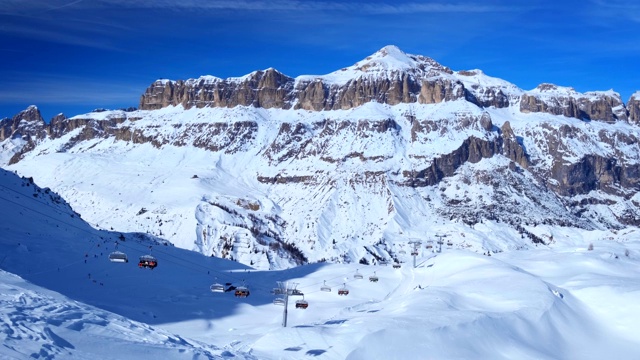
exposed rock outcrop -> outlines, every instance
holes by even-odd
[[[149,87],[141,97],[140,109],[145,110],[159,109],[164,107],[181,105],[186,109],[193,107],[200,108],[207,106],[212,107],[232,107],[240,105],[267,108],[289,108],[292,99],[290,98],[294,83],[293,79],[273,69],[262,71],[257,71],[241,78],[231,78],[225,80],[209,76],[183,81],[158,80]]]
[[[448,154],[435,158],[427,168],[415,171],[404,170],[403,175],[407,180],[404,185],[416,187],[421,187],[434,185],[440,182],[443,178],[453,175],[458,168],[467,162],[476,163],[485,158],[489,158],[501,152],[501,140],[491,141],[474,137],[470,137],[464,141],[462,145],[454,151]]]
[[[640,92],[637,92],[631,96],[627,104],[628,114],[629,112],[629,116],[628,118],[630,122],[636,124],[640,124]]]
[[[0,120],[0,141],[13,137],[21,137],[26,140],[33,138],[43,138],[46,134],[44,131],[45,127],[45,123],[38,108],[33,105],[17,114],[11,119],[7,118]]]
[[[520,111],[524,113],[535,112],[542,112],[557,115],[562,115],[583,120],[591,120],[602,121],[610,123],[627,119],[627,111],[621,100],[620,95],[611,91],[607,92],[590,92],[582,94],[578,93],[572,88],[561,87],[551,84],[541,84],[534,90],[522,95],[520,103]]]
[[[588,155],[576,162],[569,164],[565,164],[559,161],[554,164],[551,170],[551,177],[557,181],[557,185],[550,183],[550,186],[554,187],[556,192],[564,196],[572,196],[580,194],[586,194],[593,190],[601,190],[607,193],[618,193],[620,189],[628,189],[636,192],[640,190],[640,164],[618,164],[617,160],[613,158],[606,158],[595,155]]]
[[[503,124],[501,129],[503,144],[503,154],[515,163],[519,165],[525,169],[529,168],[530,162],[529,158],[524,149],[521,143],[522,139],[517,137],[514,133],[509,122],[508,121]]]

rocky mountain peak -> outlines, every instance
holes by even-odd
[[[354,66],[355,69],[363,71],[372,70],[404,70],[416,68],[418,66],[418,62],[415,57],[412,57],[405,53],[396,46],[388,45],[379,50],[370,56],[358,62]]]
[[[335,78],[335,80],[348,78],[352,79],[362,76],[369,77],[374,76],[384,78],[392,78],[407,73],[415,76],[421,78],[436,76],[444,73],[449,74],[453,73],[450,69],[440,64],[431,58],[420,55],[407,54],[394,45],[387,45],[371,55],[349,67],[348,67],[322,77],[328,79]]]
[[[535,89],[534,89],[529,92],[547,93],[551,93],[556,94],[556,93],[575,94],[576,92],[574,88],[570,87],[559,86],[551,83],[543,83],[538,85]]]
[[[44,122],[44,120],[38,108],[34,105],[30,105],[27,109],[23,110],[13,117],[13,121],[16,122],[20,122],[18,121],[25,120],[31,122],[33,121]]]

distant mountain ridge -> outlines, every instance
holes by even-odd
[[[404,103],[430,104],[459,99],[464,99],[481,107],[506,107],[519,102],[521,112],[542,112],[582,119],[613,122],[628,120],[637,123],[640,98],[634,95],[628,100],[628,108],[622,101],[619,94],[612,91],[595,91],[582,94],[571,88],[547,84],[542,84],[532,91],[524,91],[505,81],[487,76],[481,70],[461,71],[455,72],[428,57],[406,54],[394,46],[387,46],[354,65],[323,76],[312,76],[306,75],[292,78],[272,68],[253,72],[243,77],[223,79],[209,76],[186,80],[158,80],[146,89],[140,100],[140,109],[149,110],[181,105],[185,108],[251,106],[265,108],[300,109],[317,111],[326,110],[350,109],[371,101],[393,105]]]
[[[186,80],[156,80],[141,97],[140,110],[95,112],[69,118],[59,115],[46,124],[35,106],[0,122],[0,159],[4,166],[41,177],[40,182],[64,195],[86,219],[95,211],[95,221],[125,231],[138,231],[140,226],[183,247],[195,249],[207,255],[230,257],[258,267],[279,267],[288,262],[393,260],[397,255],[390,239],[445,231],[447,221],[463,222],[471,228],[487,221],[501,224],[516,248],[532,243],[550,243],[554,226],[615,231],[630,226],[640,226],[640,92],[634,94],[625,105],[614,91],[578,93],[574,89],[544,83],[529,92],[477,70],[454,71],[425,56],[405,54],[395,46],[388,46],[351,66],[326,75],[291,78],[271,68],[241,77],[224,79],[208,76]],[[84,171],[99,161],[109,171],[121,174],[102,188],[90,187],[99,175]],[[192,195],[169,200],[157,196],[179,179],[177,188]],[[140,196],[141,189],[125,197],[127,184],[148,182],[155,190]],[[486,243],[471,245],[494,251],[504,250]],[[135,215],[154,204],[153,216]],[[144,203],[121,204],[139,195]],[[174,167],[176,176],[165,175]]]

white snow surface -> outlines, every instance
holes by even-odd
[[[549,238],[551,245],[483,254],[465,245],[476,240],[497,244],[508,242],[510,235],[491,222],[477,224],[474,232],[450,223],[440,228],[447,236],[440,252],[437,244],[415,233],[396,238],[395,247],[406,249],[400,269],[379,265],[318,264],[277,271],[256,271],[235,262],[211,257],[154,242],[153,237],[131,234],[97,230],[88,225],[57,195],[5,170],[0,170],[0,314],[0,358],[112,359],[148,358],[179,359],[302,359],[394,359],[417,358],[448,359],[637,359],[640,325],[640,234],[635,228],[613,232],[537,226],[530,231]],[[278,280],[297,284],[309,306],[305,311],[292,305],[301,297],[290,297],[288,327],[281,327],[283,306],[274,305],[271,290]],[[252,294],[246,298],[235,298],[231,292],[213,293],[208,288],[213,282],[248,286]],[[149,253],[157,257],[159,266],[153,270],[137,268],[137,257]],[[117,247],[128,254],[129,263],[110,263],[106,256]],[[408,241],[422,240],[413,269]],[[344,285],[350,293],[340,297],[336,291]],[[324,282],[332,288],[330,292],[319,291]],[[376,283],[368,280],[373,274],[380,279]],[[355,279],[356,272],[365,278]]]
[[[257,227],[277,233],[287,241],[295,242],[311,261],[357,262],[363,257],[372,258],[368,246],[383,238],[391,242],[402,233],[417,233],[432,236],[439,231],[443,220],[438,213],[447,201],[424,201],[436,197],[437,187],[417,188],[393,186],[393,180],[402,180],[401,171],[419,171],[435,158],[453,152],[469,137],[492,140],[498,136],[498,131],[487,131],[479,125],[479,119],[488,115],[496,128],[508,121],[530,157],[546,168],[552,167],[551,146],[560,146],[566,162],[571,164],[589,154],[619,158],[629,165],[640,162],[640,147],[624,139],[629,135],[640,136],[638,127],[622,121],[611,124],[594,121],[590,122],[542,113],[521,114],[515,107],[483,110],[464,100],[431,104],[400,104],[392,106],[373,102],[348,110],[318,111],[267,109],[249,107],[184,109],[180,106],[150,111],[109,111],[80,115],[75,118],[128,118],[118,125],[165,145],[156,146],[100,137],[67,145],[82,129],[77,129],[60,138],[41,142],[18,163],[7,167],[50,187],[70,201],[73,208],[95,227],[130,232],[146,232],[167,239],[179,247],[221,257],[232,258],[261,269],[284,268],[296,265],[292,259],[277,259],[268,255],[269,244],[259,244],[250,240],[250,229]],[[257,181],[261,177],[294,177],[310,178],[312,183],[301,182],[273,186]],[[466,194],[477,196],[488,194],[476,191],[474,186],[457,183],[449,190],[465,188],[447,196],[465,201]],[[257,130],[244,137],[228,133],[239,121],[255,123]],[[391,118],[398,126],[385,132],[365,131],[377,122],[383,124]],[[560,138],[566,126],[572,126],[575,136],[565,138],[557,145],[549,141]],[[302,128],[295,136],[279,132],[285,123]],[[223,150],[209,150],[194,146],[196,142],[224,146]],[[601,141],[603,137],[620,139],[615,149]],[[508,166],[499,160],[484,159],[481,163],[502,167]],[[526,240],[512,242],[508,247],[528,246]],[[425,131],[411,132],[416,123],[424,125]],[[483,241],[470,244],[477,250],[484,249]],[[235,212],[233,217],[225,215],[220,206]],[[348,259],[335,258],[349,251]],[[2,145],[9,150],[13,145],[5,141]],[[391,252],[376,254],[389,258]],[[299,155],[290,156],[290,151],[300,151]]]

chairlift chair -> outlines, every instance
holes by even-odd
[[[447,246],[452,246],[453,245],[452,241],[448,241],[447,244]]]
[[[285,299],[281,297],[278,297],[274,299],[273,302],[274,305],[284,306],[285,304]]]
[[[237,287],[235,291],[235,297],[248,297],[250,294],[248,287],[244,286],[239,286],[241,287]]]
[[[326,292],[331,292],[331,287],[326,284],[326,280],[325,279],[323,287],[322,285],[320,289],[320,290]]]
[[[140,267],[138,268],[148,268],[153,269],[158,266],[158,262],[157,260],[154,256],[150,255],[144,255],[140,257],[138,266]]]
[[[394,263],[393,266],[394,269],[398,269],[401,268],[401,265],[398,263]]]
[[[363,275],[358,272],[358,270],[356,270],[356,273],[354,275],[354,279],[363,279]]]
[[[109,257],[109,261],[114,262],[126,263],[128,262],[128,258],[126,254],[122,252],[118,251],[113,251],[115,252],[110,253]]]
[[[401,250],[400,249],[399,254],[404,255],[406,254],[406,251],[405,250]]]
[[[343,287],[338,290],[338,295],[343,295],[345,296],[349,294],[349,290],[346,288],[346,284],[343,284]]]
[[[377,276],[375,271],[374,270],[374,275],[370,276],[369,279],[370,282],[378,282],[379,278]]]
[[[295,304],[296,309],[307,309],[309,305],[307,301],[305,299],[304,301],[304,296],[302,300],[297,300]]]
[[[432,249],[433,247],[433,245],[429,244],[427,245],[426,246],[427,249]]]
[[[290,295],[293,296],[304,296],[303,292],[297,289],[292,289]]]
[[[413,251],[412,253],[411,251],[411,256],[418,256],[418,252],[417,251]]]
[[[217,283],[215,283],[210,286],[210,290],[213,292],[224,292],[225,290],[224,285]]]
[[[274,295],[283,295],[285,293],[284,289],[280,288],[274,288],[271,293]]]

